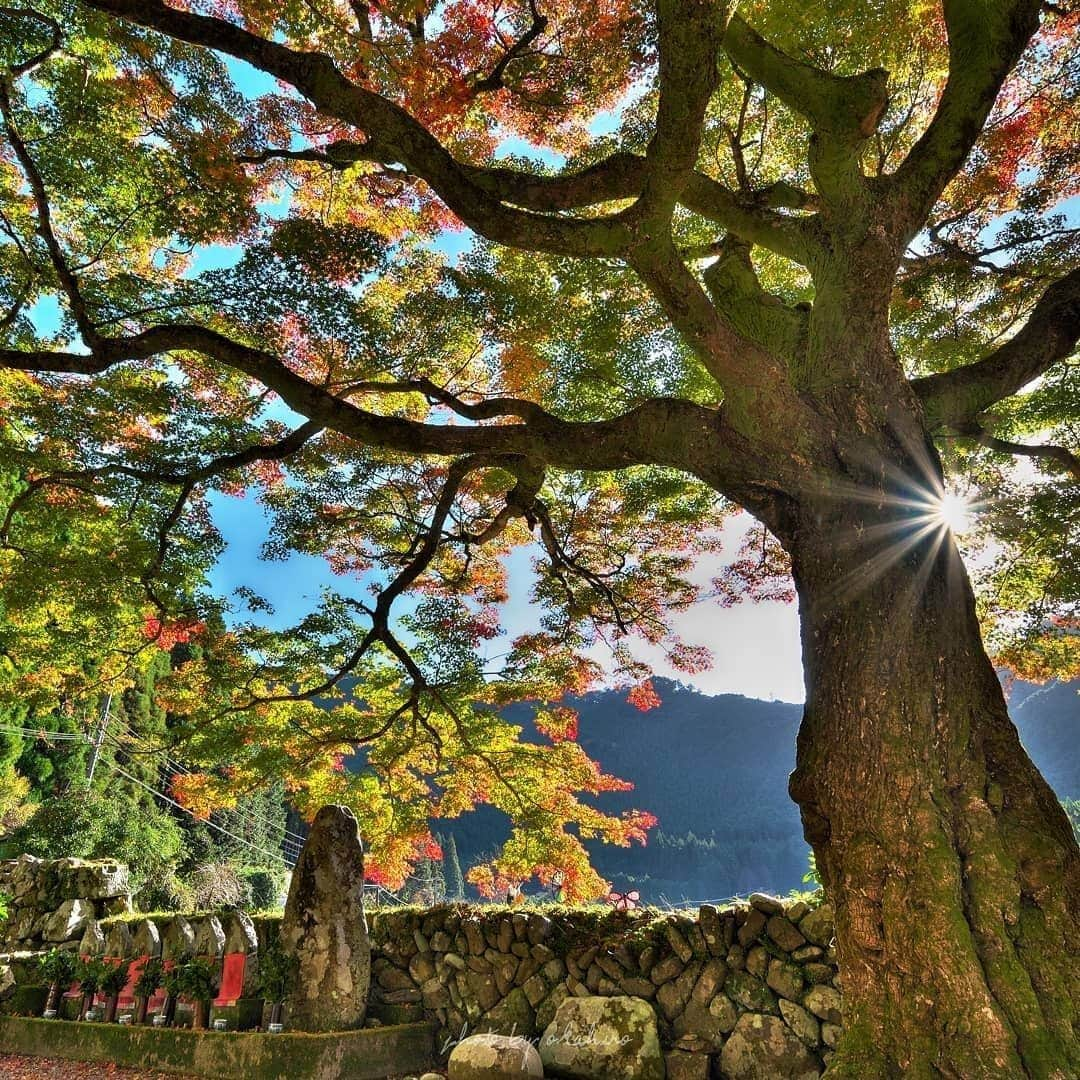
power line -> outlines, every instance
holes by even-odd
[[[255,844],[208,819],[200,819],[192,810],[166,794],[147,784],[112,762],[104,761],[105,765],[126,779],[173,806],[221,833],[259,853],[281,862],[288,866],[287,861],[280,852],[275,853],[262,848]]]
[[[253,807],[237,808],[231,811],[246,819],[250,823],[255,823],[276,829],[280,827],[270,818]],[[170,757],[164,748],[151,747],[150,752],[159,756],[167,768],[183,775],[192,775],[192,770],[176,759]],[[120,727],[130,738],[144,746],[149,746],[148,738],[137,733],[126,721],[119,721]],[[282,826],[283,842],[290,841],[295,845],[301,845],[306,841],[305,837]]]
[[[294,865],[299,852],[271,852],[215,822],[210,818],[201,818],[188,808],[164,792],[132,776],[115,763],[105,762],[117,772],[147,790],[163,799],[171,805],[182,810],[209,827],[245,845],[253,850],[269,856],[273,859],[289,866],[289,858]],[[109,735],[110,740],[123,750],[123,746],[115,736]]]
[[[0,725],[0,731],[17,734],[38,739],[54,741],[87,741],[86,733],[76,732],[51,732],[33,728],[10,725]]]
[[[103,761],[104,764],[125,778],[219,832],[256,851],[278,861],[291,868],[289,861],[281,852],[271,852],[255,844],[208,819],[200,819],[194,812],[163,792],[154,788],[135,777],[113,762]],[[0,731],[26,735],[41,739],[51,739],[61,741],[77,741],[88,742],[94,745],[94,740],[84,733],[68,732],[50,732],[11,725],[0,725]],[[302,846],[303,838],[286,831],[291,842],[290,846]],[[124,747],[114,736],[108,735],[109,740],[122,748]],[[299,849],[294,856],[289,853],[294,866]]]

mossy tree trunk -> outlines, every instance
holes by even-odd
[[[1063,808],[1018,741],[996,673],[982,646],[971,587],[950,535],[932,523],[903,527],[910,510],[896,501],[897,550],[883,563],[849,557],[860,533],[882,526],[880,502],[818,504],[802,516],[790,537],[801,608],[807,699],[791,786],[825,887],[836,908],[837,940],[845,1001],[845,1034],[827,1074],[831,1077],[1067,1078],[1080,1075],[1076,1006],[1080,1001],[1080,856]]]

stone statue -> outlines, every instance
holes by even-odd
[[[370,947],[363,906],[363,852],[357,822],[349,808],[330,804],[318,811],[294,871],[281,928],[281,945],[286,954],[296,956],[297,966],[293,989],[286,1003],[285,1021],[293,1030],[314,1031],[348,1030],[362,1026],[366,1012],[370,978]]]

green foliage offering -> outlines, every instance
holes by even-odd
[[[821,881],[818,873],[815,854],[811,851],[808,856],[808,865],[807,870],[802,879],[803,883],[812,884],[820,888]]]
[[[199,957],[191,957],[177,963],[175,979],[173,985],[177,994],[192,1001],[207,1003],[213,999],[217,991],[216,965],[211,959]]]
[[[163,961],[158,957],[151,957],[145,963],[134,985],[134,992],[136,996],[149,999],[162,986],[164,973]]]
[[[161,985],[173,1002],[184,990],[183,982],[185,965],[191,961],[190,955],[184,954],[177,958],[172,967],[163,970],[161,974]]]
[[[272,1003],[279,1003],[287,997],[295,984],[297,968],[297,960],[295,956],[287,954],[283,949],[278,938],[274,938],[260,954],[259,961],[259,987],[264,999]]]
[[[117,962],[103,961],[103,969],[98,985],[101,992],[107,995],[111,996],[119,993],[127,983],[131,964],[131,960],[121,960]]]
[[[46,985],[58,987],[62,993],[72,984],[80,967],[80,962],[77,956],[69,950],[61,950],[57,948],[53,948],[39,958],[39,972],[42,980]]]
[[[85,998],[97,993],[102,987],[104,981],[109,978],[111,965],[107,964],[102,958],[90,957],[88,958],[79,958],[75,965],[75,978],[80,984],[80,989]]]

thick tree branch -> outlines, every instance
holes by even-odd
[[[1046,289],[1022,329],[1008,341],[980,361],[946,372],[914,380],[913,386],[922,401],[931,427],[950,426],[960,428],[976,419],[980,413],[998,401],[1013,395],[1056,363],[1072,354],[1080,337],[1080,272],[1079,268]]]
[[[154,327],[126,339],[103,339],[98,357],[66,353],[0,351],[0,365],[25,371],[95,374],[125,360],[148,359],[175,351],[191,351],[245,373],[279,395],[293,411],[366,445],[409,454],[448,456],[507,453],[566,469],[609,470],[644,464],[661,464],[698,474],[703,469],[714,483],[745,483],[754,467],[732,444],[730,455],[725,452],[724,430],[717,412],[677,398],[656,398],[612,419],[590,422],[566,422],[535,405],[526,422],[469,426],[432,424],[381,415],[362,409],[295,373],[274,354],[234,341],[212,330],[189,323]],[[503,405],[457,403],[480,414]]]
[[[698,280],[688,269],[672,242],[668,240],[634,255],[631,263],[690,347],[725,391],[725,407],[730,423],[738,430],[755,433],[758,438],[780,437],[778,429],[802,417],[804,408],[787,377],[786,365],[781,358],[750,338],[742,335],[711,300]]]
[[[771,212],[777,208],[813,211],[821,209],[817,197],[781,181],[745,195],[736,193],[700,170],[689,173],[677,201],[682,205],[750,242],[806,265],[816,242],[813,217],[798,217]],[[502,202],[540,213],[555,213],[609,202],[638,199],[646,184],[650,164],[645,157],[625,152],[618,152],[577,173],[537,175],[499,167],[459,166],[478,189]],[[260,164],[273,159],[309,161],[344,170],[362,162],[378,163],[382,160],[370,145],[341,139],[321,149],[271,149],[238,158],[244,164]],[[412,175],[402,171],[403,180]]]
[[[859,157],[862,144],[874,134],[887,105],[887,72],[876,68],[855,76],[840,77],[790,57],[766,41],[737,14],[730,19],[722,46],[739,71],[777,96],[787,106],[807,118],[812,129],[809,163],[817,188],[825,201],[846,208],[841,224],[848,224],[854,205],[867,203]]]
[[[647,150],[645,180],[636,208],[642,216],[666,223],[695,166],[701,142],[706,107],[718,83],[717,55],[721,29],[716,0],[658,0],[659,42],[659,99],[655,133]],[[724,17],[731,9],[724,4]]]
[[[749,245],[729,237],[717,252],[718,258],[703,272],[703,279],[717,308],[740,335],[790,363],[795,363],[805,348],[808,325],[808,312],[788,305],[762,287],[753,267]]]
[[[886,86],[887,74],[883,69],[873,69],[855,76],[840,77],[792,58],[770,44],[736,14],[730,18],[723,40],[723,49],[742,72],[774,94],[790,108],[807,118],[814,131],[856,145],[873,135],[887,102]]]
[[[425,128],[395,104],[347,80],[324,54],[298,52],[251,34],[223,20],[181,12],[151,0],[85,0],[89,5],[184,40],[232,54],[293,85],[320,109],[367,132],[366,142],[339,140],[323,150],[271,150],[245,159],[254,163],[274,157],[321,161],[339,168],[362,161],[402,165],[408,174],[423,179],[469,227],[491,240],[513,246],[572,255],[620,255],[633,240],[628,214],[577,220],[548,214],[615,200],[638,200],[646,191],[654,168],[660,185],[674,184],[671,169],[680,175],[678,201],[749,240],[805,264],[812,235],[805,222],[771,212],[767,207],[791,205],[788,199],[772,203],[768,194],[748,202],[705,174],[691,171],[696,144],[686,137],[685,122],[701,111],[714,75],[713,61],[696,48],[697,69],[684,58],[669,68],[668,91],[658,123],[658,135],[648,157],[619,153],[577,174],[541,177],[504,168],[486,168],[458,163]],[[685,38],[687,29],[676,21],[672,33]],[[702,3],[711,24],[716,23],[711,4]]]
[[[1040,0],[944,0],[943,5],[949,41],[949,77],[931,124],[887,184],[896,202],[901,241],[907,243],[921,228],[943,189],[962,167],[981,132],[1002,86],[1039,24]]]
[[[63,39],[63,29],[55,19],[41,12],[28,8],[16,8],[0,5],[0,16],[16,19],[26,19],[35,22],[47,32],[49,43],[36,52],[31,54],[23,60],[12,65],[9,70],[11,76],[17,78],[28,73],[43,63],[60,50]]]

